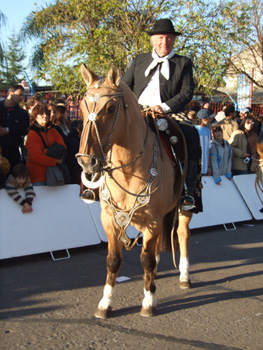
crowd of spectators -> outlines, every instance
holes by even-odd
[[[46,177],[47,167],[57,165],[61,170],[64,176],[65,184],[81,184],[81,168],[76,160],[75,155],[78,151],[82,127],[82,120],[70,120],[66,104],[64,100],[45,101],[39,96],[31,96],[24,104],[24,88],[20,85],[14,85],[9,88],[6,99],[0,102],[0,188],[6,188],[7,193],[22,207],[22,213],[31,212],[34,194],[33,187],[40,185],[46,185]],[[19,189],[25,189],[25,199],[18,194]]]
[[[24,88],[20,85],[10,86],[6,99],[0,103],[0,188],[6,187],[8,194],[12,193],[16,201],[24,207],[32,206],[32,201],[16,197],[17,188],[29,187],[31,192],[31,186],[46,185],[46,170],[48,166],[60,165],[63,169],[66,184],[81,184],[81,169],[74,155],[78,152],[83,121],[79,119],[71,120],[65,99],[44,101],[40,96],[31,96],[22,109],[21,104],[24,97]],[[256,149],[256,144],[263,140],[263,120],[248,107],[237,112],[231,104],[215,114],[211,109],[211,105],[207,103],[200,109],[187,110],[186,114],[198,130],[202,151],[202,175],[213,176],[216,185],[220,185],[223,176],[230,180],[232,176],[251,173],[256,169],[252,157]],[[19,170],[24,169],[22,173],[23,184],[15,179],[17,165]],[[20,166],[22,162],[27,170]],[[22,209],[26,212],[30,212],[30,209]],[[28,172],[28,176],[24,175]]]
[[[202,175],[212,175],[216,184],[220,186],[223,174],[229,181],[233,175],[249,174],[255,172],[255,164],[253,157],[256,151],[256,144],[262,142],[263,138],[263,119],[249,107],[243,108],[240,111],[236,111],[233,105],[225,106],[222,110],[215,114],[211,109],[209,104],[205,104],[202,109],[196,110],[190,110],[186,111],[186,115],[195,125],[199,133],[202,152]]]

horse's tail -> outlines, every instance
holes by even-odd
[[[167,251],[171,252],[173,251],[175,252],[178,248],[179,247],[177,234],[177,225],[178,209],[176,206],[174,209],[165,215],[163,223],[163,228],[160,240],[160,251],[167,252]],[[173,244],[172,242],[173,239]]]

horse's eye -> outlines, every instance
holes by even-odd
[[[115,109],[115,106],[111,105],[110,107],[109,105],[108,112],[109,113],[114,113]]]

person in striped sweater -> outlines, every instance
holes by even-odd
[[[5,188],[9,196],[17,203],[22,206],[22,213],[29,213],[33,211],[32,206],[33,199],[36,195],[29,177],[29,171],[27,167],[23,163],[19,163],[13,167],[11,174],[7,177]],[[24,189],[25,193],[25,198],[23,198],[19,192],[19,189]]]

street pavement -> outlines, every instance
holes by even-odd
[[[113,301],[113,313],[111,319],[99,320],[93,316],[102,294],[106,275],[106,265],[107,245],[103,244],[70,250],[71,259],[53,261],[48,253],[0,261],[0,350],[30,349],[35,350],[93,349],[114,350],[125,349],[130,350],[175,349],[180,350],[199,349],[238,350],[242,349],[263,350],[263,221],[253,221],[236,224],[236,230],[226,231],[223,226],[217,226],[193,230],[189,245],[191,269],[192,290],[179,290],[178,269],[174,268],[171,253],[162,253],[156,282],[157,290],[156,295],[158,303],[157,315],[151,318],[144,318],[139,315],[143,294],[143,270],[140,263],[140,247],[136,246],[132,252],[123,251],[123,263],[118,276],[129,279],[116,285]],[[177,263],[180,257],[176,254]]]

